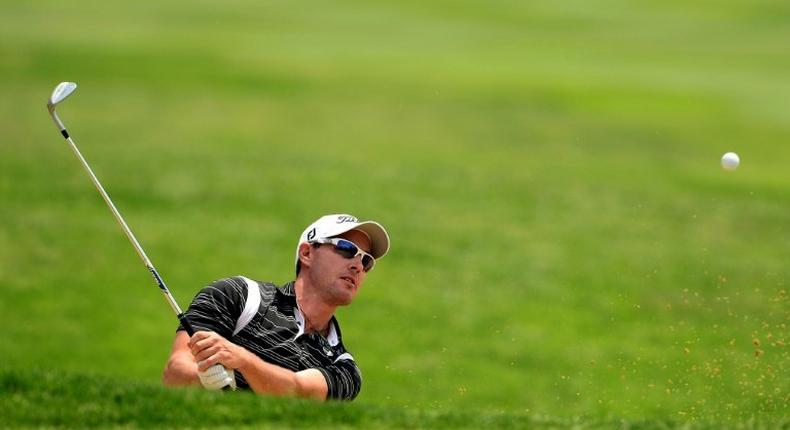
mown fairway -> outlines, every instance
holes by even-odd
[[[384,223],[394,246],[369,277],[355,304],[339,313],[346,343],[364,371],[363,391],[357,402],[382,412],[372,422],[424,414],[481,414],[473,424],[501,414],[591,419],[746,425],[753,419],[786,423],[790,401],[790,300],[788,294],[790,271],[790,3],[780,1],[646,2],[395,1],[391,2],[75,2],[5,1],[0,8],[0,126],[0,368],[8,375],[35,369],[155,386],[177,325],[160,293],[46,113],[46,99],[58,81],[72,80],[81,86],[58,110],[78,145],[183,307],[206,282],[236,274],[283,283],[291,279],[294,247],[301,229],[323,213],[348,212]],[[743,164],[736,172],[723,172],[717,160],[726,151],[739,152]],[[357,405],[342,412],[369,428]],[[199,395],[177,405],[206,408]],[[0,393],[11,398],[21,383],[13,382]],[[402,426],[436,426],[438,421],[417,421]]]

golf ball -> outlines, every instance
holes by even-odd
[[[730,171],[735,170],[739,165],[740,161],[739,157],[736,153],[732,152],[727,152],[722,156],[721,161],[721,165],[723,169]]]

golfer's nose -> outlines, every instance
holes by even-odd
[[[363,264],[362,263],[362,257],[363,256],[359,255],[354,257],[350,260],[350,267],[357,271],[358,272],[362,272],[364,268]]]

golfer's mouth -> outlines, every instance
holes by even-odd
[[[353,285],[355,288],[357,285],[356,280],[352,277],[348,276],[342,276],[341,279],[342,279]]]

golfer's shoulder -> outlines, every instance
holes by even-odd
[[[235,277],[227,277],[212,281],[208,285],[203,288],[202,293],[215,297],[222,296],[229,298],[246,295],[246,285],[242,280]]]
[[[218,290],[227,294],[240,294],[245,297],[250,286],[257,286],[258,290],[265,295],[272,295],[278,289],[277,285],[271,282],[261,281],[256,280],[240,275],[223,278],[214,281],[206,288],[210,288]]]

